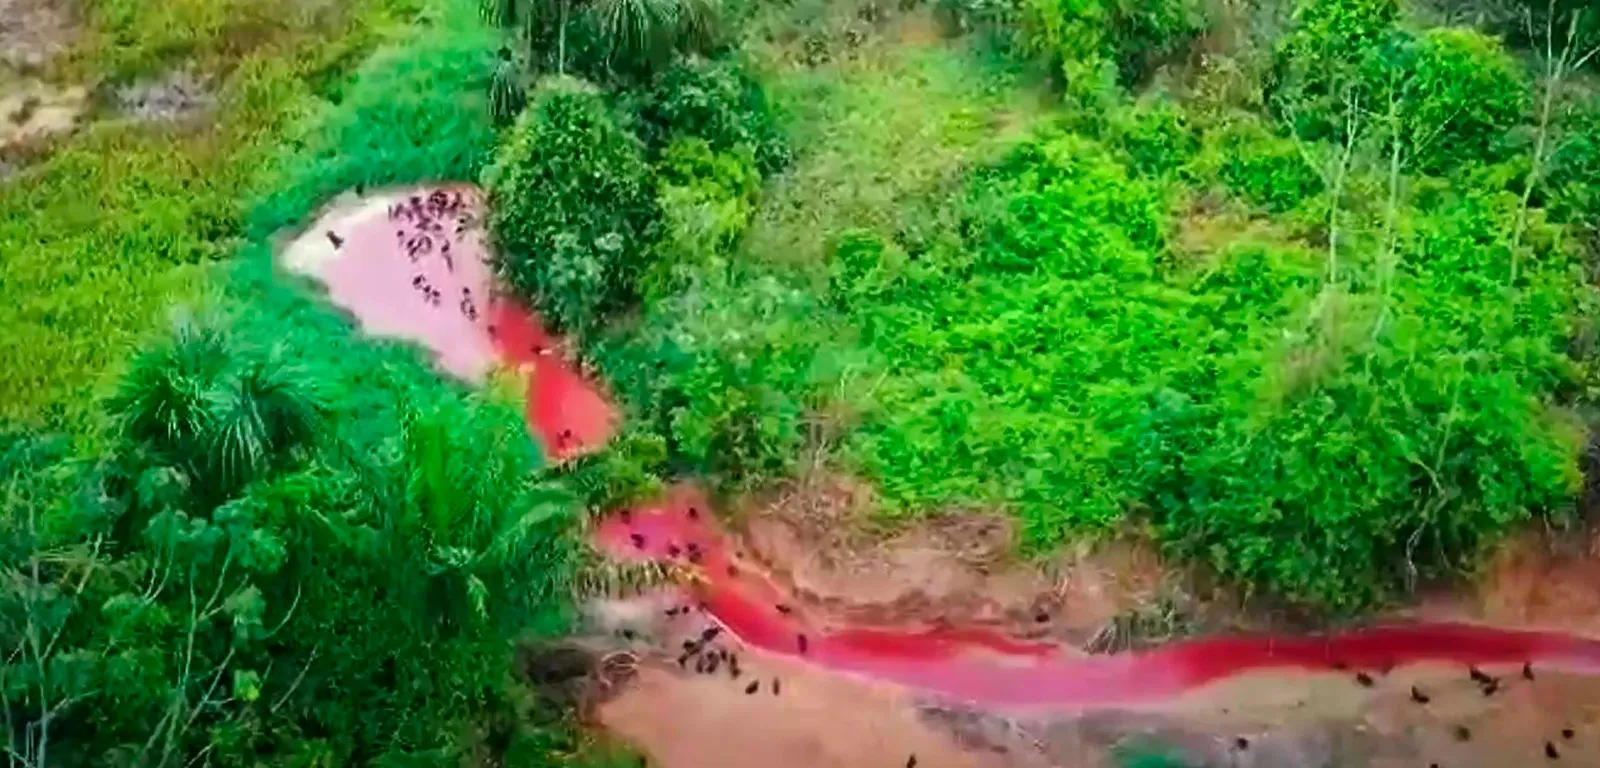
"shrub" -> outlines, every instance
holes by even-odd
[[[1294,140],[1273,134],[1258,122],[1247,120],[1237,120],[1208,135],[1219,178],[1230,191],[1251,203],[1275,212],[1285,212],[1296,208],[1305,200],[1321,193],[1324,185],[1320,174],[1308,162]]]
[[[731,269],[705,271],[675,297],[649,307],[636,330],[607,340],[596,352],[601,367],[629,407],[627,420],[658,437],[654,440],[633,440],[618,449],[652,455],[651,444],[665,446],[657,464],[672,474],[697,473],[724,489],[749,489],[790,476],[808,440],[808,421],[837,375],[837,368],[852,361],[847,334],[827,308],[789,279]]]
[[[1581,223],[1592,231],[1600,227],[1600,185],[1594,182],[1600,178],[1600,97],[1589,96],[1573,107],[1557,127],[1555,148],[1550,157],[1548,172],[1544,184],[1552,213],[1560,220]]]
[[[687,284],[695,272],[715,256],[730,253],[745,232],[754,213],[761,180],[747,146],[740,145],[736,151],[716,152],[702,139],[678,139],[667,147],[657,168],[657,198],[662,216],[662,237],[657,258],[643,280],[642,293],[646,299],[666,299],[678,288]]]
[[[1193,0],[1024,0],[1022,14],[1024,48],[1045,55],[1062,68],[1069,93],[1080,98],[1090,98],[1104,86],[1108,74],[1126,88],[1143,82],[1158,64],[1185,52],[1194,39],[1205,30],[1206,22],[1201,5]]]
[[[228,335],[218,328],[184,322],[171,341],[137,356],[108,408],[118,419],[120,438],[147,459],[178,473],[173,477],[199,504],[214,506],[232,497],[252,481],[283,470],[318,441],[326,411],[303,372],[296,372],[277,356],[255,355],[240,361]]]
[[[1297,134],[1311,139],[1340,138],[1346,114],[1354,106],[1375,104],[1377,88],[1393,67],[1379,60],[1380,53],[1397,45],[1404,47],[1404,38],[1395,26],[1401,12],[1398,0],[1296,0],[1293,30],[1279,43],[1268,100],[1278,116],[1287,120]]]
[[[690,58],[679,62],[658,76],[640,109],[643,136],[649,145],[659,151],[677,138],[695,138],[704,140],[714,152],[731,152],[743,147],[754,157],[757,169],[764,175],[770,175],[790,163],[790,150],[775,123],[773,114],[761,86],[733,61]]]
[[[634,302],[656,238],[659,217],[648,181],[649,172],[637,140],[617,127],[598,91],[570,78],[542,82],[482,179],[489,205],[489,229],[497,248],[494,267],[510,288],[538,309],[557,328],[587,336],[611,313]]]
[[[1586,288],[1574,281],[1571,260],[1557,252],[1544,253],[1525,275],[1519,296],[1502,290],[1510,271],[1506,239],[1511,208],[1492,196],[1448,195],[1431,208],[1403,213],[1418,238],[1402,243],[1401,266],[1381,306],[1317,285],[1314,262],[1232,260],[1222,270],[1235,273],[1213,287],[1248,301],[1216,306],[1231,316],[1270,297],[1297,294],[1285,314],[1250,322],[1261,340],[1230,356],[1203,355],[1214,390],[1167,387],[1150,399],[1129,466],[1140,467],[1148,505],[1162,535],[1179,552],[1204,560],[1233,581],[1298,602],[1341,611],[1358,611],[1424,579],[1447,576],[1471,567],[1482,547],[1534,515],[1559,516],[1567,510],[1579,482],[1576,458],[1583,441],[1575,424],[1547,404],[1575,373],[1563,350]],[[1284,277],[1262,280],[1263,266]]]
[[[1506,134],[1522,121],[1528,106],[1528,83],[1520,65],[1502,49],[1499,41],[1469,28],[1430,29],[1416,41],[1409,63],[1409,78],[1399,102],[1400,119],[1419,170],[1433,174],[1471,163],[1492,164],[1507,157]]]
[[[1099,138],[1126,156],[1129,167],[1140,175],[1159,176],[1171,173],[1190,160],[1199,149],[1198,133],[1183,110],[1170,101],[1160,100],[1112,110],[1099,133]]]

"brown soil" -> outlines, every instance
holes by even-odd
[[[61,0],[0,0],[0,86],[6,81],[4,70],[9,69],[25,74],[36,72],[44,68],[58,55],[70,47],[77,37],[77,19],[72,4]]]
[[[663,768],[818,768],[866,766],[901,767],[914,755],[917,768],[995,768],[1009,764],[999,755],[965,750],[950,737],[920,721],[915,708],[903,692],[855,679],[823,673],[780,660],[748,658],[738,681],[725,674],[697,675],[654,664],[642,665],[630,685],[596,711],[600,725],[644,750],[653,765]],[[760,689],[747,695],[746,687],[759,679]],[[780,695],[772,695],[773,679],[781,681]]]
[[[1077,547],[1044,561],[1030,562],[1015,557],[1011,519],[998,514],[967,512],[932,517],[884,530],[868,517],[872,502],[863,486],[835,476],[794,488],[773,500],[751,505],[738,516],[738,532],[752,558],[762,563],[806,605],[853,624],[910,624],[1002,627],[1026,637],[1053,637],[1076,644],[1085,644],[1117,619],[1182,591],[1149,546],[1127,540]]]
[[[41,142],[52,136],[73,130],[89,105],[89,91],[81,86],[59,88],[32,80],[8,86],[0,82],[0,154]]]
[[[1028,718],[972,711],[924,710],[926,717],[994,748],[1004,748],[1017,767],[1097,765],[1116,753],[1158,752],[1181,758],[1182,765],[1300,768],[1319,766],[1494,768],[1523,764],[1551,764],[1545,752],[1547,741],[1564,765],[1600,765],[1600,689],[1591,678],[1539,671],[1535,681],[1523,680],[1513,669],[1502,676],[1506,686],[1493,697],[1485,697],[1459,668],[1420,666],[1395,671],[1368,689],[1339,674],[1251,674],[1213,685],[1157,709],[1089,712],[1052,717]],[[1426,705],[1410,698],[1413,685],[1430,697]]]
[[[1424,596],[1417,607],[1408,613],[1425,618],[1462,618],[1499,625],[1563,631],[1600,637],[1600,529],[1561,533],[1528,532],[1505,545],[1489,560],[1474,588],[1464,591],[1448,587]]]

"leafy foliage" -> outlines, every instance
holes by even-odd
[[[1522,121],[1528,106],[1528,84],[1520,66],[1500,45],[1497,40],[1471,29],[1445,28],[1426,31],[1414,44],[1408,69],[1407,91],[1399,101],[1400,130],[1411,139],[1411,148],[1421,171],[1435,173],[1474,163],[1494,163],[1507,157],[1507,134]]]
[[[850,349],[841,343],[839,326],[813,296],[777,276],[725,268],[702,270],[679,294],[648,309],[636,329],[616,335],[594,353],[628,407],[627,419],[645,433],[623,441],[616,450],[632,460],[620,464],[629,471],[665,476],[694,471],[724,489],[750,488],[764,480],[786,476],[796,467],[810,432],[808,418],[849,360]],[[623,489],[649,485],[642,479],[623,484]]]
[[[9,589],[0,616],[16,652],[1,671],[10,712],[41,730],[28,744],[36,761],[183,763],[202,753],[223,764],[252,762],[267,754],[284,764],[369,762],[409,755],[443,758],[473,749],[473,725],[505,701],[510,650],[504,639],[526,630],[560,630],[573,549],[564,531],[570,506],[533,486],[534,453],[515,406],[454,395],[390,412],[388,418],[316,403],[308,374],[285,369],[271,353],[214,327],[184,327],[171,343],[142,354],[113,406],[123,427],[106,462],[48,463],[34,441],[8,439],[7,461],[26,467],[6,474],[6,520],[17,525],[5,550]]]
[[[1377,54],[1393,41],[1400,12],[1398,0],[1299,0],[1295,5],[1293,30],[1278,43],[1274,82],[1270,82],[1272,105],[1297,134],[1321,139],[1338,133],[1342,116],[1352,103],[1374,103],[1370,87],[1380,80],[1385,64]]]
[[[565,75],[570,72],[595,81],[642,80],[670,65],[678,56],[709,51],[714,44],[721,21],[722,7],[719,0],[483,0],[483,14],[502,29],[514,33],[527,44],[526,56],[541,72]]]
[[[1217,176],[1229,190],[1251,203],[1279,213],[1289,211],[1322,192],[1325,186],[1322,176],[1292,139],[1277,135],[1258,121],[1243,119],[1224,125],[1207,136],[1212,144],[1209,160],[1218,164]]]
[[[1023,0],[1021,13],[1025,32],[1022,42],[1027,49],[1047,55],[1064,73],[1069,94],[1088,99],[1108,85],[1135,86],[1145,81],[1158,64],[1185,53],[1189,45],[1206,27],[1202,5],[1192,0]]]
[[[679,138],[700,138],[715,152],[746,151],[752,155],[761,174],[770,175],[783,169],[791,160],[786,140],[779,131],[763,90],[743,69],[731,61],[690,58],[677,63],[659,76],[640,107],[641,131],[649,145],[658,149]]]
[[[1600,225],[1600,188],[1591,181],[1600,177],[1600,98],[1589,96],[1572,107],[1559,127],[1559,141],[1551,159],[1550,171],[1543,183],[1548,186],[1552,212],[1562,220],[1580,223],[1594,232]]]
[[[490,207],[489,228],[497,247],[495,268],[511,289],[534,304],[556,327],[583,335],[592,334],[608,314],[628,306],[636,299],[660,217],[646,181],[646,168],[638,140],[618,128],[597,91],[575,80],[552,80],[542,84],[484,177]]]

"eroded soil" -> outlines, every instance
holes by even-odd
[[[1373,644],[1319,657],[1304,639],[1282,638],[1285,664],[1251,665],[1275,657],[1272,640],[1222,647],[1213,660],[1239,662],[1236,670],[1139,666],[1167,652],[1087,656],[1122,619],[1174,601],[1195,610],[1229,603],[1202,595],[1144,546],[1125,544],[1080,549],[1039,563],[1013,557],[1005,519],[985,514],[952,515],[900,527],[880,527],[864,514],[871,501],[847,479],[831,478],[739,508],[723,530],[709,504],[689,489],[597,527],[596,535],[614,556],[664,562],[680,586],[595,603],[592,638],[630,666],[594,710],[597,721],[667,768],[734,766],[902,766],[1060,766],[1112,766],[1115,755],[1166,753],[1187,766],[1505,766],[1527,762],[1600,766],[1600,681],[1590,673],[1538,655],[1556,645],[1518,635],[1462,656],[1465,634],[1401,635],[1421,652],[1388,664]],[[433,349],[442,366],[472,378],[496,366],[520,367],[536,383],[552,366],[567,365],[563,347],[529,316],[508,343],[489,316],[452,318],[447,329],[423,327],[454,312],[432,296],[488,284],[477,270],[433,264],[419,271],[408,246],[416,232],[395,224],[391,207],[429,190],[390,195],[359,219],[360,201],[321,221],[285,257],[286,263],[329,284],[330,297],[372,332],[406,338]],[[1600,634],[1600,569],[1591,543],[1530,538],[1510,546],[1487,566],[1480,591],[1424,598],[1401,619],[1456,620]],[[559,455],[564,402],[576,390],[605,402],[599,389],[573,368],[567,389],[529,385],[530,421]],[[585,450],[603,442],[614,422],[603,431],[573,437]],[[374,252],[349,253],[353,239]]]

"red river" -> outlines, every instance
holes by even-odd
[[[1319,637],[1240,636],[1180,642],[1146,652],[1084,657],[1054,645],[1018,640],[988,631],[941,628],[901,630],[833,626],[793,604],[777,585],[741,563],[702,495],[686,485],[654,504],[609,515],[595,527],[596,545],[614,559],[677,561],[699,573],[693,596],[712,619],[745,644],[835,670],[890,681],[927,692],[992,706],[1088,708],[1158,702],[1213,681],[1258,670],[1383,670],[1420,661],[1477,666],[1497,674],[1531,663],[1600,674],[1600,641],[1569,635],[1455,624],[1428,624],[1372,628]],[[391,205],[388,217],[367,219],[341,232],[346,241],[313,270],[329,287],[331,299],[350,310],[369,331],[412,339],[432,348],[444,366],[470,378],[496,361],[482,359],[491,348],[499,363],[526,374],[529,425],[550,456],[558,461],[602,446],[614,432],[618,416],[603,389],[566,362],[560,339],[552,337],[533,314],[502,298],[487,300],[481,313],[450,306],[438,298],[489,295],[481,238],[454,230],[455,253],[443,265],[405,245],[430,215],[399,213]],[[475,222],[476,196],[466,190],[462,213],[440,204],[430,218]],[[415,286],[424,281],[440,293],[433,296]],[[687,562],[692,543],[697,563]]]

